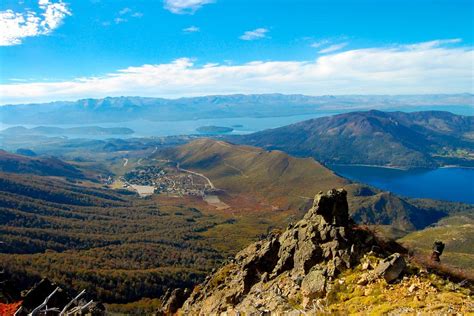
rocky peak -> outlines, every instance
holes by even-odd
[[[324,296],[332,280],[341,272],[359,262],[360,258],[375,245],[375,239],[367,231],[356,229],[349,218],[346,191],[333,189],[325,194],[321,192],[316,195],[313,205],[304,218],[295,224],[291,225],[281,234],[271,234],[264,239],[252,244],[237,254],[233,260],[197,286],[181,307],[183,313],[204,314],[227,312],[243,312],[280,311],[291,310],[293,302],[298,301],[305,307],[317,299]]]

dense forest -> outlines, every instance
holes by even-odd
[[[200,210],[177,203],[165,205],[151,198],[139,199],[130,193],[86,187],[51,178],[2,173],[0,177],[0,259],[2,266],[16,280],[25,287],[45,276],[67,288],[84,289],[100,300],[107,302],[127,302],[146,297],[158,297],[167,287],[188,286],[201,280],[206,273],[225,257],[225,253],[216,250],[200,234],[208,229],[226,221],[216,216],[203,214]]]

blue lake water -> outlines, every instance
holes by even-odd
[[[235,130],[230,134],[248,134],[266,129],[279,127],[290,124],[310,119],[334,114],[336,112],[325,112],[321,111],[313,114],[276,117],[246,117],[230,118],[208,119],[185,120],[179,121],[160,121],[138,120],[125,122],[89,124],[90,126],[111,127],[126,127],[134,130],[134,134],[126,135],[66,135],[70,138],[93,138],[97,139],[112,138],[149,137],[155,136],[156,137],[198,134],[197,128],[204,126],[215,126],[230,127]],[[66,124],[56,125],[46,124],[43,126],[50,126],[66,128],[71,127],[77,127],[77,124]],[[2,124],[0,121],[0,130],[17,125]],[[36,127],[39,125],[21,125],[28,128]]]
[[[263,117],[241,117],[210,119],[180,120],[182,121],[151,121],[143,119],[139,120],[125,122],[103,123],[94,123],[81,125],[99,126],[102,127],[127,127],[132,129],[136,133],[128,135],[67,135],[68,138],[93,138],[97,139],[114,138],[147,137],[157,136],[158,137],[169,136],[199,134],[196,129],[202,126],[217,126],[230,127],[234,128],[233,134],[247,134],[267,129],[280,127],[309,119],[365,109],[346,108],[332,110],[316,110],[311,114],[287,116]],[[473,115],[474,111],[474,107],[468,106],[430,106],[416,107],[413,106],[409,107],[399,107],[385,110],[392,110],[411,112],[425,110],[432,110],[449,111],[456,114],[465,115]],[[16,124],[3,124],[0,117],[0,131],[9,127],[21,125],[30,128],[40,126],[38,125]],[[51,126],[67,128],[81,126],[77,124],[41,124],[44,126]]]
[[[371,185],[375,187],[395,193],[402,196],[411,197],[463,202],[474,204],[474,169],[464,168],[441,168],[432,170],[424,169],[401,170],[377,167],[355,166],[331,166],[331,169],[343,177],[359,182]]]

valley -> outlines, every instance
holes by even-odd
[[[0,0],[0,316],[265,316],[348,315],[353,316],[474,315],[474,156],[474,0],[405,1],[341,0],[322,1],[124,0]]]
[[[471,224],[467,219],[474,211],[472,204],[407,198],[344,178],[312,158],[295,157],[281,151],[231,143],[219,137],[213,139],[190,136],[162,138],[141,138],[94,140],[79,139],[62,139],[41,136],[33,141],[19,137],[4,138],[8,147],[29,156],[0,151],[1,187],[0,224],[0,259],[7,274],[25,288],[45,276],[66,288],[82,288],[95,297],[119,310],[144,305],[145,300],[160,297],[168,288],[189,287],[202,281],[208,273],[244,247],[270,233],[278,232],[302,218],[313,202],[314,193],[337,187],[346,189],[351,218],[360,225],[367,225],[385,237],[396,238],[423,257],[429,252],[430,240],[437,237],[457,239],[455,243],[449,242],[444,262],[449,269],[462,269],[467,273],[473,273],[470,263],[472,253],[469,248],[470,237],[464,237]],[[455,224],[458,235],[448,233]]]

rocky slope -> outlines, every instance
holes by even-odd
[[[410,302],[436,296],[440,291],[436,288],[435,279],[431,281],[414,275],[415,267],[408,267],[403,254],[404,249],[396,244],[389,244],[379,241],[371,232],[359,228],[353,224],[349,217],[346,191],[341,189],[318,194],[315,198],[313,206],[299,223],[290,226],[283,233],[274,233],[242,250],[233,259],[210,276],[192,292],[180,290],[175,290],[166,297],[163,314],[172,314],[176,312],[180,314],[204,315],[225,313],[236,314],[240,313],[293,312],[300,314],[305,311],[318,312],[367,312],[372,307],[381,309],[381,304],[374,301],[369,304],[362,303],[359,297],[383,296],[386,301],[392,300],[396,293],[406,292],[402,297],[409,297]],[[437,311],[466,311],[473,308],[472,301],[466,293],[469,289],[458,289],[443,292],[444,297],[449,296],[450,306],[440,306]],[[429,301],[425,301],[421,307],[415,303],[405,307],[390,303],[397,313],[409,312],[419,308],[431,308]],[[355,299],[352,305],[346,304]],[[435,303],[440,303],[441,297]]]

